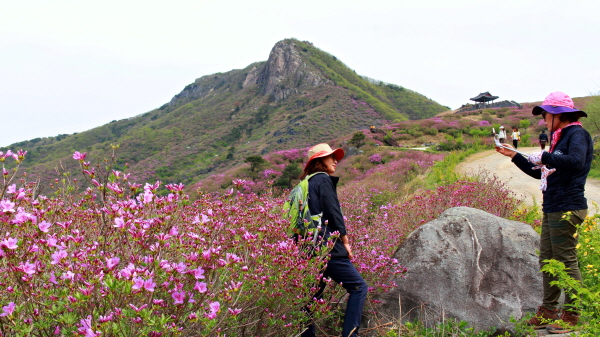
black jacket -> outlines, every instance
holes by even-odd
[[[322,220],[324,243],[328,240],[332,232],[338,231],[340,236],[347,234],[343,216],[337,194],[336,187],[340,177],[334,177],[327,174],[317,174],[309,179],[308,203],[311,214],[315,215],[323,212]],[[348,257],[348,253],[341,241],[341,239],[337,239],[330,253],[332,258],[341,258]]]
[[[580,126],[575,125],[563,129],[562,134],[552,153],[546,152],[542,155],[542,163],[549,168],[556,168],[555,172],[549,175],[547,179],[547,189],[543,193],[542,211],[546,213],[587,209],[587,201],[584,194],[586,179],[591,167],[593,156],[593,142],[588,132]],[[534,165],[521,155],[515,155],[512,160],[522,171],[537,179],[541,179],[541,170],[532,170]]]

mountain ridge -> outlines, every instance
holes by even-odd
[[[47,184],[55,177],[55,168],[62,164],[72,171],[77,166],[69,158],[74,151],[88,152],[91,159],[98,161],[111,152],[111,144],[120,144],[116,169],[122,170],[129,166],[136,180],[192,183],[208,173],[222,170],[242,162],[246,156],[306,146],[327,141],[356,130],[411,118],[428,117],[447,109],[429,99],[408,89],[359,76],[335,57],[315,47],[309,42],[287,39],[275,44],[267,61],[255,62],[242,69],[202,76],[186,87],[160,108],[134,117],[112,122],[81,133],[32,140],[13,144],[29,151],[28,160],[24,165],[25,169]]]

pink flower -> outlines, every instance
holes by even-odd
[[[137,312],[139,312],[148,306],[147,304],[144,304],[141,306],[139,308],[132,304],[129,304],[129,306]]]
[[[119,217],[118,217],[114,219],[115,225],[113,227],[119,228],[123,228],[125,225],[125,223],[123,219]]]
[[[106,259],[107,263],[107,268],[110,270],[117,266],[120,261],[120,258],[118,257],[111,257],[113,258],[108,258]]]
[[[203,279],[205,278],[204,273],[205,272],[203,268],[199,267],[198,268],[191,270],[190,273],[194,274],[195,279]]]
[[[138,276],[136,277],[133,278],[134,285],[133,283],[132,289],[137,290],[138,290],[142,289],[144,285],[144,279]]]
[[[175,305],[184,303],[185,295],[185,291],[176,291],[172,293],[172,298],[174,299],[174,303]]]
[[[10,302],[7,306],[2,307],[3,313],[0,314],[0,317],[8,316],[12,315],[14,311],[16,306],[14,302]]]
[[[101,332],[99,331],[94,332],[92,326],[91,319],[92,319],[91,315],[88,315],[87,318],[83,319],[80,320],[78,331],[81,333],[85,333],[85,337],[97,337],[101,335]]]
[[[156,284],[157,283],[153,282],[152,278],[150,278],[144,282],[144,289],[145,287],[146,291],[153,292],[155,290]]]
[[[58,250],[58,251],[52,254],[51,256],[52,260],[51,264],[59,264],[62,259],[67,257],[68,255],[68,253],[66,251],[62,250]]]
[[[56,247],[57,245],[58,240],[57,239],[53,237],[49,237],[47,241],[47,245],[51,247]]]
[[[196,290],[201,293],[205,293],[207,290],[207,284],[203,282],[196,282],[196,283],[193,289]]]
[[[24,188],[19,189],[16,193],[17,193],[16,199],[18,199],[19,200],[24,198],[25,196],[25,192]]]
[[[174,266],[176,271],[182,274],[186,272],[187,268],[186,264],[183,262],[181,262]]]
[[[241,309],[234,309],[228,308],[228,310],[231,314],[231,315],[235,316],[241,312],[243,310]]]
[[[7,193],[13,194],[16,193],[17,189],[16,188],[16,184],[13,184],[9,186],[7,190]]]
[[[143,199],[144,203],[148,203],[152,202],[154,195],[151,191],[145,191],[144,196],[143,194]]]
[[[51,272],[50,276],[48,281],[51,283],[56,284],[54,285],[58,284],[56,280],[56,278],[54,274],[54,272]]]
[[[15,208],[15,203],[12,202],[8,200],[3,200],[1,201],[0,202],[0,211],[4,213],[14,213],[15,211],[14,206]]]
[[[43,221],[38,224],[38,228],[43,232],[48,232],[49,229],[51,225],[52,224],[45,221]]]
[[[0,243],[0,246],[3,246],[9,249],[14,250],[17,248],[18,248],[17,241],[18,243],[18,239],[9,237]]]
[[[84,161],[87,154],[87,153],[84,152],[83,154],[77,151],[75,151],[73,155],[73,159],[77,160],[81,162],[83,162]]]
[[[220,303],[217,301],[216,301],[209,304],[210,312],[211,313],[206,314],[206,317],[210,319],[215,319],[216,317],[216,315],[220,309]]]
[[[19,266],[19,269],[23,272],[29,275],[32,275],[36,273],[36,269],[35,264],[29,263],[28,261],[23,264],[22,262]]]

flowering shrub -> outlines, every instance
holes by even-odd
[[[128,174],[116,171],[101,174],[99,167],[92,168],[85,161],[85,154],[75,153],[74,158],[80,162],[84,176],[92,185],[81,195],[66,194],[69,181],[54,187],[58,193],[55,197],[34,196],[34,184],[21,180],[22,187],[6,185],[9,180],[6,174],[3,187],[7,192],[0,202],[0,223],[3,233],[0,249],[1,269],[5,277],[0,284],[0,331],[5,335],[67,335],[76,334],[88,336],[233,335],[266,335],[275,331],[281,335],[295,335],[306,323],[306,317],[300,309],[308,304],[315,291],[324,260],[317,257],[310,259],[285,233],[286,224],[280,215],[283,198],[275,198],[269,194],[239,194],[235,189],[243,189],[247,181],[234,181],[235,190],[218,198],[205,195],[193,204],[183,192],[184,185],[166,185],[167,194],[159,197],[160,183],[142,185],[128,181]],[[373,291],[388,287],[386,280],[394,274],[404,272],[402,267],[374,242],[370,245],[356,246],[356,253],[364,264],[363,272]],[[330,301],[340,296],[335,290],[330,296],[310,306],[316,320],[333,310]]]
[[[369,157],[369,161],[372,163],[381,163],[382,161],[382,156],[379,154],[375,154]]]

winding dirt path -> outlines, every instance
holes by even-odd
[[[502,181],[520,198],[522,198],[527,205],[533,205],[534,201],[541,205],[542,198],[542,194],[539,188],[539,180],[530,177],[522,172],[511,162],[510,158],[500,155],[494,150],[489,150],[469,156],[465,161],[457,165],[456,170],[460,174],[473,175],[483,169],[496,175]],[[591,214],[600,213],[594,206],[592,202],[595,202],[600,205],[600,181],[589,177],[586,184],[585,195],[588,201],[588,207]],[[527,154],[539,151],[539,147],[520,147],[519,150]]]

